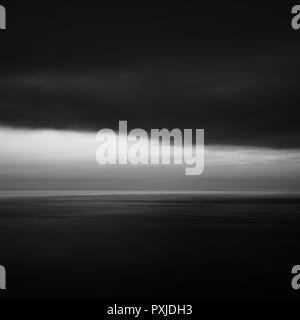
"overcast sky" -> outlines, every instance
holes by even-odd
[[[213,179],[221,179],[213,187],[228,185],[230,171],[232,179],[239,179],[249,185],[249,176],[256,177],[256,187],[262,187],[261,171],[270,177],[286,180],[285,186],[292,188],[298,180],[298,150],[300,146],[298,116],[300,97],[298,79],[300,72],[300,33],[291,29],[291,5],[284,1],[270,1],[245,3],[229,1],[209,4],[201,1],[195,6],[174,1],[167,6],[155,6],[141,1],[137,6],[125,1],[122,6],[88,2],[64,1],[44,3],[2,1],[7,10],[7,30],[0,33],[1,48],[0,53],[0,142],[2,189],[9,185],[28,186],[36,175],[47,180],[60,168],[65,172],[66,165],[70,169],[69,179],[87,180],[83,184],[99,187],[99,183],[91,182],[95,176],[95,163],[91,164],[90,171],[83,165],[96,159],[88,158],[89,150],[81,157],[73,143],[89,137],[90,144],[96,132],[103,128],[118,128],[118,120],[128,120],[129,128],[204,128],[206,145],[210,151],[208,166],[216,166],[201,183],[203,189],[211,187]],[[9,146],[19,140],[21,145],[29,147],[36,140],[45,137],[45,146],[54,136],[42,136],[40,130],[59,129],[62,133],[56,146],[64,148],[78,161],[57,157],[51,158],[51,154],[63,154],[42,145],[34,144],[36,152],[49,157],[47,162],[43,157],[34,158],[35,151],[31,149],[29,157],[24,148],[12,152]],[[98,171],[97,176],[107,179],[106,184],[121,185],[110,174],[129,183],[130,175],[111,169]],[[198,188],[200,181],[194,181],[185,188]],[[232,150],[239,153],[243,160],[237,163]],[[224,168],[228,168],[228,160],[232,169],[224,175]],[[216,162],[225,166],[219,173]],[[248,159],[252,165],[250,170],[244,163]],[[169,177],[175,177],[176,173],[167,172]],[[32,135],[24,136],[24,129]]]

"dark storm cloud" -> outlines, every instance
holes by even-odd
[[[205,128],[207,143],[252,145],[282,147],[300,147],[297,111],[300,100],[297,81],[300,64],[298,60],[300,52],[300,33],[297,38],[289,26],[290,6],[266,2],[264,7],[257,5],[227,4],[212,6],[201,4],[196,7],[174,3],[166,7],[136,6],[107,7],[76,4],[71,5],[63,2],[53,6],[12,7],[11,30],[3,36],[4,48],[1,52],[0,101],[0,124],[21,127],[97,130],[106,127],[117,127],[118,120],[128,120],[130,126],[148,128],[162,127]]]

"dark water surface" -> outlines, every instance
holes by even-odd
[[[297,194],[239,193],[186,194],[122,193],[67,192],[59,194],[50,193],[1,193],[0,198],[0,263],[7,268],[7,290],[0,298],[83,298],[106,299],[169,299],[300,298],[300,293],[291,289],[291,267],[300,263],[300,198]]]

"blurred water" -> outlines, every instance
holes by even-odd
[[[300,199],[297,193],[221,193],[214,192],[206,193],[129,192],[78,191],[49,192],[0,193],[0,264],[5,265],[9,274],[7,298],[65,298],[138,299],[269,298],[297,298],[297,294],[290,287],[292,265],[299,263],[300,241]]]

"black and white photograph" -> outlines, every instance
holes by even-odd
[[[140,318],[147,312],[154,317],[189,319],[198,301],[300,300],[300,1],[197,1],[137,2],[93,1],[0,1],[0,300],[95,300],[109,304],[103,312],[107,319]],[[154,305],[154,301],[166,301],[164,308]],[[149,303],[148,310],[139,307],[139,302]],[[183,306],[183,311],[169,306]]]

